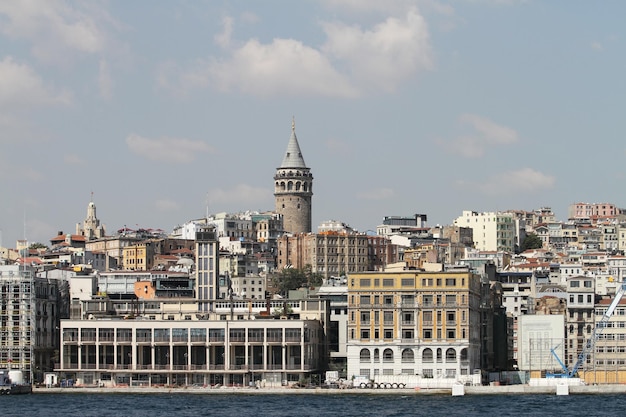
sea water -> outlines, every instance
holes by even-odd
[[[392,417],[409,416],[449,417],[458,416],[626,416],[626,395],[572,395],[568,396],[544,395],[470,395],[454,397],[448,395],[354,394],[270,394],[266,395],[234,394],[191,394],[179,393],[157,394],[82,394],[39,394],[0,397],[0,415],[9,417],[16,416],[61,416],[65,417],[114,416],[142,417],[166,416],[177,417],[200,416],[268,417],[305,416],[359,417],[368,416]]]

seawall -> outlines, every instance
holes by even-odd
[[[229,394],[252,395],[310,395],[314,394],[327,395],[451,395],[452,389],[362,389],[358,388],[346,389],[304,388],[260,388],[222,387],[218,388],[200,387],[179,387],[175,388],[161,387],[135,387],[101,388],[73,387],[69,388],[33,388],[33,394],[178,394],[191,394],[220,395]],[[509,386],[464,386],[464,395],[523,395],[528,394],[543,395],[556,395],[556,386],[551,386],[507,385]],[[626,385],[608,384],[606,385],[591,385],[569,386],[569,395],[614,394],[626,394]]]

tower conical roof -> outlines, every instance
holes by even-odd
[[[280,168],[306,168],[305,162],[303,158],[295,132],[295,120],[292,120],[292,130],[290,138],[285,155]]]

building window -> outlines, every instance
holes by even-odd
[[[431,324],[433,319],[432,311],[424,311],[423,314],[423,320],[424,324],[427,323]]]
[[[402,363],[414,363],[414,353],[412,349],[407,348],[402,350],[401,357]]]
[[[424,329],[423,332],[423,338],[426,339],[432,339],[432,329]]]
[[[370,323],[370,312],[368,311],[365,311],[361,312],[361,324],[364,325],[369,325]]]
[[[388,348],[383,351],[383,362],[386,363],[390,363],[394,361],[394,355],[392,350]]]
[[[448,311],[446,314],[446,316],[448,324],[454,324],[456,320],[456,313],[453,311]]]
[[[414,279],[410,278],[402,278],[401,282],[401,286],[406,287],[413,287],[415,286],[415,282]]]
[[[361,339],[369,339],[370,337],[370,330],[368,329],[362,329],[361,332]]]
[[[383,324],[388,325],[393,325],[394,322],[393,311],[384,311]]]
[[[384,329],[384,339],[393,339],[393,330],[391,329]]]

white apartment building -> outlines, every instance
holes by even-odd
[[[501,250],[513,252],[519,235],[517,223],[514,213],[496,212],[487,212],[463,211],[461,216],[454,220],[454,225],[460,227],[468,227],[472,229],[473,235],[474,247],[479,250],[484,251],[501,251]]]

